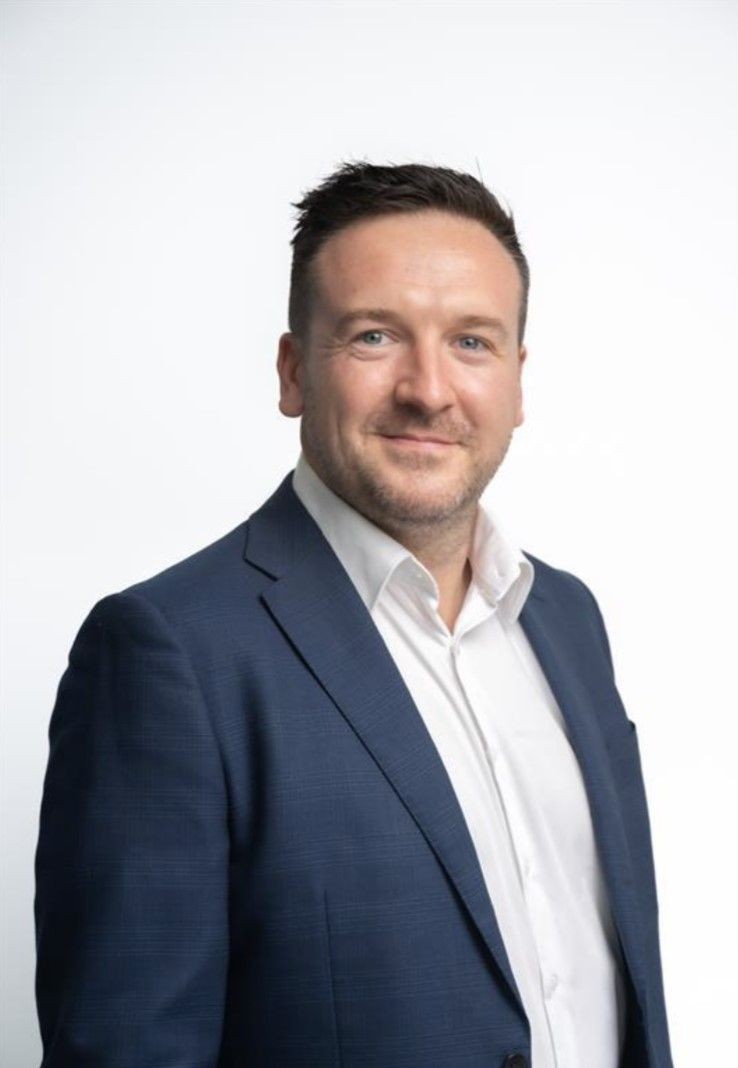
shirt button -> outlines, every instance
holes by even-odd
[[[513,1053],[508,1055],[507,1055],[504,1061],[503,1068],[528,1068],[528,1060],[522,1053]]]
[[[523,872],[526,877],[529,876],[531,869],[531,864],[530,859],[526,857],[523,861]]]
[[[548,978],[544,990],[544,995],[547,999],[550,998],[558,985],[558,976],[555,974],[551,974]]]

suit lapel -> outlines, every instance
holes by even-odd
[[[597,708],[612,696],[600,676],[590,674],[590,661],[578,645],[571,617],[564,614],[556,600],[541,593],[534,597],[535,583],[520,615],[520,622],[556,698],[568,728],[569,740],[580,765],[588,798],[593,827],[613,917],[625,958],[641,1000],[645,1002],[647,995],[642,953],[643,933],[639,908],[634,889],[634,874],[618,797],[612,776],[604,738],[598,725]]]
[[[410,813],[450,879],[524,1016],[525,1013],[471,837],[443,762],[401,676],[361,598],[324,536],[292,489],[290,472],[266,503],[250,517],[244,558],[277,580],[262,596],[264,603],[293,646],[357,734]],[[560,619],[556,604],[541,593],[538,575],[519,618],[569,725],[570,739],[581,766],[611,898],[614,919],[637,987],[643,983],[638,946],[641,935],[627,844],[603,743],[593,720],[593,694],[582,675],[582,664],[566,637],[566,620]]]

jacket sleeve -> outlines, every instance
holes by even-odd
[[[145,598],[125,592],[105,598],[94,607],[78,633],[59,687],[49,726],[49,756],[43,787],[35,862],[36,998],[43,1048],[42,1068],[133,1068],[167,1066],[207,1068],[218,1061],[228,961],[228,835],[227,796],[222,759],[208,711],[190,661],[161,612]]]

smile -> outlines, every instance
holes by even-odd
[[[425,438],[397,435],[399,436],[381,435],[386,440],[395,446],[405,449],[412,449],[430,452],[436,452],[446,450],[452,447],[456,443],[442,440],[442,439]]]

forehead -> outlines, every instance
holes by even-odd
[[[359,301],[372,305],[416,307],[427,314],[434,310],[468,311],[491,312],[516,318],[521,294],[521,281],[515,261],[498,239],[481,222],[434,209],[420,212],[381,216],[352,223],[329,238],[316,255],[313,266],[321,302],[327,315],[339,313]]]

